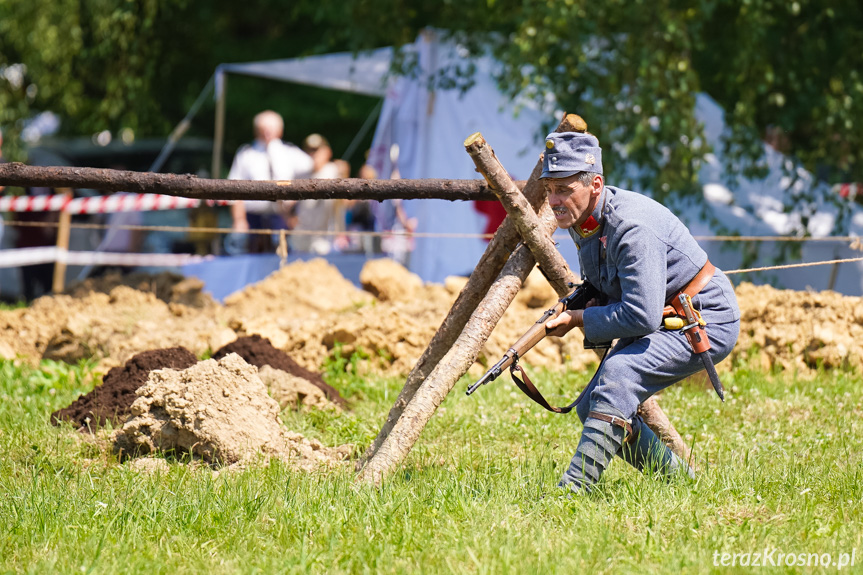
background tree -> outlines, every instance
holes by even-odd
[[[186,0],[0,0],[0,123],[7,135],[4,146],[16,159],[24,156],[17,137],[26,121],[40,111],[52,111],[62,119],[60,136],[88,136],[107,129],[115,135],[128,128],[138,137],[164,137],[184,117],[219,63],[292,57],[348,48],[322,39],[328,35],[279,1],[265,0],[247,4],[218,0],[197,3]],[[321,132],[329,138],[337,155],[344,151],[378,101],[371,98],[253,78],[232,76],[227,110],[226,153],[229,157],[239,145],[252,139],[252,116],[266,107],[279,111],[286,118],[286,138],[297,143],[311,132]],[[213,133],[213,102],[209,99],[194,121],[190,134],[211,138]]]
[[[699,0],[695,2],[626,0],[547,0],[524,2],[515,0],[429,1],[418,7],[405,0],[370,0],[343,5],[335,0],[317,0],[305,9],[324,27],[335,31],[355,48],[410,42],[424,25],[449,29],[476,50],[489,50],[506,65],[499,80],[504,89],[541,99],[552,93],[560,108],[583,115],[605,146],[604,160],[611,174],[625,159],[639,168],[631,185],[650,191],[660,200],[697,192],[697,174],[708,149],[694,111],[695,95],[705,91],[725,109],[729,128],[724,142],[727,176],[763,174],[763,138],[767,137],[783,152],[827,182],[863,181],[863,82],[859,62],[863,47],[863,5],[854,0],[824,3],[813,0]],[[788,199],[790,204],[808,201],[806,196]]]
[[[141,135],[164,136],[189,108],[218,63],[286,57],[411,43],[427,25],[452,32],[476,53],[491,51],[505,66],[499,79],[503,89],[541,99],[551,93],[560,108],[582,114],[605,145],[605,163],[616,176],[624,159],[639,168],[632,185],[662,198],[692,194],[707,147],[694,112],[695,94],[706,91],[725,109],[729,132],[724,143],[728,175],[758,173],[763,166],[761,139],[768,136],[781,150],[826,181],[863,181],[863,129],[863,79],[858,61],[863,50],[863,7],[858,0],[837,0],[828,4],[814,0],[698,0],[694,1],[589,0],[430,0],[420,3],[403,0],[300,0],[287,4],[280,0],[191,2],[187,0],[0,0],[0,126],[14,129],[35,110],[51,110],[62,116],[64,134],[85,134],[128,127]],[[339,155],[377,103],[375,99],[234,76],[229,94],[226,151],[248,140],[251,116],[267,106],[286,116],[286,138],[296,142],[313,130],[326,134]],[[201,110],[191,133],[212,135],[212,110]]]

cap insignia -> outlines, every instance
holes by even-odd
[[[590,153],[587,153],[585,157],[585,163],[589,165],[593,165],[596,163],[596,159],[594,155]]]

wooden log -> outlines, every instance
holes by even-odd
[[[62,211],[59,216],[59,222],[56,245],[59,254],[67,251],[69,247],[70,234],[71,228],[71,214]],[[66,265],[65,260],[61,261],[58,259],[54,265],[52,288],[53,293],[58,294],[62,293],[65,287]],[[70,198],[73,190],[63,190]]]
[[[575,279],[567,264],[554,245],[549,233],[544,232],[542,223],[528,204],[520,191],[514,184],[488,144],[478,132],[465,139],[465,147],[477,166],[478,171],[482,173],[512,219],[552,286],[560,297],[568,294]],[[645,423],[677,454],[688,461],[690,457],[688,448],[655,399],[651,397],[640,406],[639,411]],[[586,131],[586,123],[584,129],[579,131]]]
[[[638,413],[642,419],[655,434],[679,456],[690,465],[693,469],[697,469],[696,462],[693,460],[690,448],[684,441],[659,404],[654,395],[638,407]]]
[[[515,250],[498,277],[474,311],[457,340],[412,397],[390,432],[374,455],[361,470],[357,480],[377,486],[401,464],[440,404],[458,380],[476,360],[489,335],[518,292],[527,276],[535,264],[535,260],[525,245],[521,244]]]
[[[376,438],[356,464],[358,472],[373,457],[394,426],[418,388],[448,351],[464,328],[468,320],[499,274],[507,260],[521,239],[512,219],[507,217],[497,231],[448,314],[438,329],[421,357],[408,376],[405,385],[397,398]],[[539,180],[543,163],[540,159],[523,187],[523,194],[534,211],[545,202],[545,192]],[[572,114],[565,116],[555,131],[562,132],[586,130],[586,126],[579,116]]]
[[[491,148],[479,132],[467,137],[464,143],[466,150],[475,162],[478,171],[484,176],[490,187],[507,211],[508,217],[512,219],[523,241],[528,245],[536,260],[559,297],[565,296],[572,290],[577,279],[564,259],[557,250],[549,233],[542,229],[541,222],[527,200],[513,182]]]
[[[109,192],[154,193],[204,200],[256,200],[357,199],[382,201],[388,199],[441,199],[453,201],[495,200],[495,196],[482,180],[454,180],[436,179],[402,180],[336,179],[328,180],[314,179],[271,181],[204,179],[188,174],[181,175],[91,168],[30,166],[19,163],[0,164],[0,185],[14,186],[87,188]]]

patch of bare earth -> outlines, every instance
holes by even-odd
[[[301,379],[314,386],[329,400],[342,407],[346,405],[345,401],[337,390],[325,382],[321,374],[300,365],[285,352],[275,348],[269,340],[256,334],[254,335],[241,337],[226,345],[213,354],[213,359],[219,359],[231,353],[236,353],[248,363],[260,369],[267,366],[291,376],[294,383],[290,386],[286,384],[283,377],[276,386],[279,394],[289,394],[288,387],[299,387],[301,383],[295,380]],[[276,398],[283,401],[291,402],[285,395]],[[311,398],[310,401],[317,402]]]
[[[215,466],[242,464],[256,460],[260,454],[281,459],[298,468],[309,470],[322,466],[333,466],[347,458],[353,449],[350,445],[328,448],[317,442],[285,429],[279,419],[279,403],[270,396],[256,369],[234,353],[219,360],[207,360],[181,371],[167,369],[151,371],[147,384],[137,390],[138,397],[132,405],[130,418],[114,435],[115,450],[127,456],[139,456],[159,452],[187,454]]]
[[[112,368],[104,377],[102,383],[90,392],[79,397],[68,406],[51,414],[51,422],[55,424],[65,421],[92,432],[110,422],[114,425],[121,423],[127,419],[131,405],[136,398],[136,390],[146,382],[151,371],[166,368],[183,369],[194,365],[199,359],[188,350],[180,347],[142,352],[132,357],[121,367]]]
[[[0,348],[9,348],[12,354],[26,357],[33,361],[49,359],[73,363],[81,359],[99,358],[103,371],[123,364],[134,355],[144,351],[181,346],[200,356],[210,349],[215,349],[236,338],[236,334],[218,322],[213,313],[175,303],[165,303],[152,293],[142,292],[126,286],[117,286],[108,293],[91,292],[80,298],[64,295],[39,298],[29,308],[0,312]]]
[[[741,332],[735,354],[745,353],[754,346],[761,349],[761,359],[766,369],[779,365],[785,369],[804,371],[821,365],[826,368],[845,366],[863,367],[863,298],[844,296],[833,291],[813,292],[783,290],[743,283],[736,290],[741,312]]]
[[[78,297],[64,295],[39,299],[26,309],[0,311],[0,357],[48,358],[72,362],[82,358],[102,358],[104,369],[120,365],[138,352],[182,345],[198,356],[242,337],[261,336],[308,371],[316,371],[339,351],[346,356],[362,350],[367,358],[358,363],[361,371],[406,375],[416,363],[467,280],[463,278],[449,278],[445,285],[425,285],[404,268],[388,260],[370,260],[360,274],[367,291],[360,290],[340,275],[335,267],[320,259],[289,264],[262,281],[226,299],[226,304],[200,307],[162,301],[168,292],[158,287],[147,293],[124,286],[113,287],[108,294],[89,291]],[[736,289],[742,312],[742,330],[735,356],[758,346],[765,366],[797,370],[863,364],[863,299],[829,292],[798,292],[743,284]],[[534,271],[482,350],[474,372],[493,362],[557,299],[543,277]],[[583,350],[581,336],[574,333],[563,339],[546,338],[523,358],[526,365],[579,369],[597,361],[593,352]],[[197,293],[193,285],[183,293]],[[726,370],[730,362],[719,364]]]

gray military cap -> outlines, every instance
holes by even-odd
[[[597,138],[591,134],[578,132],[553,132],[546,137],[545,149],[541,178],[565,178],[580,172],[588,172],[603,174],[601,152]]]

